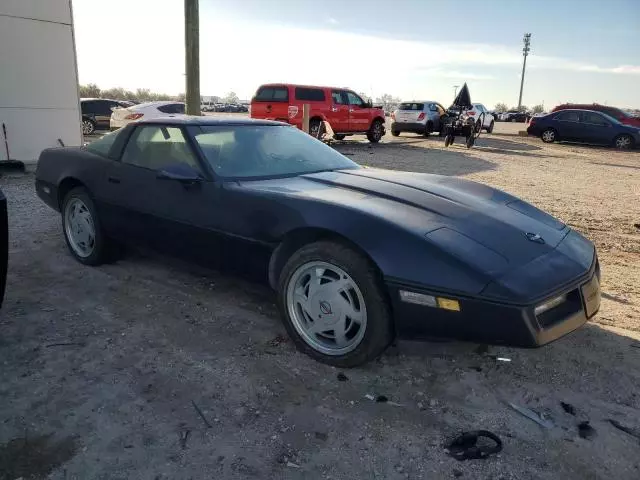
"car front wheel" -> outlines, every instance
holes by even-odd
[[[624,134],[615,138],[614,142],[614,146],[618,149],[630,149],[633,145],[633,139],[630,135]]]
[[[62,211],[62,223],[65,240],[70,251],[77,261],[87,265],[98,265],[107,261],[112,250],[109,241],[103,234],[94,204],[85,188],[77,187],[68,192],[63,200]]]
[[[393,339],[393,325],[390,309],[377,269],[364,255],[340,243],[328,241],[319,241],[302,247],[289,258],[280,275],[278,297],[285,327],[299,350],[319,361],[338,367],[355,367],[373,359],[383,352]]]
[[[491,134],[492,133],[494,129],[495,123],[496,122],[492,121],[491,122],[487,130],[487,133]]]

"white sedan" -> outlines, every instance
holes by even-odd
[[[173,117],[185,115],[185,104],[181,102],[169,101],[157,101],[153,102],[143,103],[126,108],[117,108],[113,110],[110,119],[110,130],[118,129],[134,121],[151,119],[159,117]]]

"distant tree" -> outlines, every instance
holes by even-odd
[[[181,93],[176,96],[172,98],[173,100],[181,102],[186,102],[186,95],[185,93]]]
[[[136,94],[136,100],[137,100],[141,102],[146,102],[154,100],[156,100],[152,97],[159,95],[157,94],[152,94],[149,89],[145,88],[138,88],[136,91],[135,96]]]
[[[375,101],[376,105],[382,105],[385,110],[389,110],[391,109],[401,102],[401,99],[397,97],[393,97],[392,95],[388,94],[384,94],[379,97],[377,97]]]
[[[228,93],[223,97],[223,101],[226,103],[231,103],[231,104],[239,102],[239,98],[235,92],[232,91]]]
[[[496,112],[501,113],[505,112],[509,109],[508,108],[506,103],[497,103],[494,108]]]
[[[532,107],[531,111],[533,114],[540,113],[544,112],[544,106],[541,104],[539,104]]]
[[[525,105],[521,105],[520,108],[519,108],[515,106],[510,109],[510,111],[513,111],[524,112],[528,111],[528,109]]]
[[[105,90],[102,90],[101,94],[101,98],[106,98],[118,100],[123,100],[127,99],[126,91],[121,87],[117,87]]]
[[[81,98],[99,98],[101,94],[100,88],[95,84],[90,84],[86,85],[79,85],[79,93]]]

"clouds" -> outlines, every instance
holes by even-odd
[[[339,21],[333,17],[329,17],[327,20],[328,23],[332,25],[338,25],[339,23]]]

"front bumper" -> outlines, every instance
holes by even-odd
[[[467,298],[449,294],[445,292],[434,292],[395,282],[387,282],[388,291],[391,298],[398,336],[402,338],[415,339],[433,337],[442,337],[489,344],[532,348],[542,346],[560,338],[582,326],[590,318],[597,313],[600,305],[600,270],[596,256],[592,265],[586,274],[548,294],[543,299],[527,305],[510,304],[475,298]],[[400,299],[400,290],[415,292],[458,300],[461,311],[455,311],[407,303]],[[536,315],[535,307],[561,295],[566,295],[566,301],[548,311]]]

